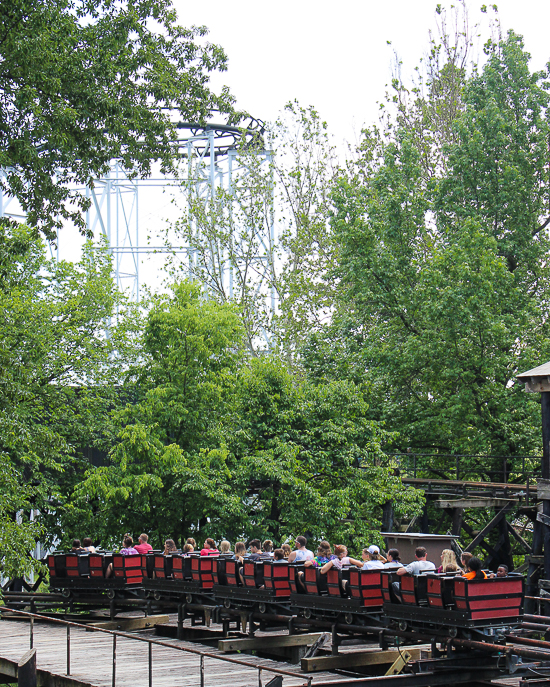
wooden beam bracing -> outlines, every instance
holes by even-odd
[[[335,656],[318,656],[311,658],[303,658],[301,661],[301,669],[306,672],[311,672],[326,671],[341,669],[348,669],[354,667],[380,665],[386,664],[391,665],[400,657],[400,650],[390,650],[382,651],[377,649],[372,651],[365,651],[342,654]],[[407,647],[407,652],[411,654],[413,660],[430,657],[431,653],[428,647],[423,648],[419,647]]]
[[[218,649],[225,652],[232,651],[248,651],[269,649],[275,647],[305,646],[309,646],[315,643],[324,633],[309,633],[308,634],[265,636],[261,637],[249,638],[223,639],[218,641]]]
[[[506,524],[509,530],[512,535],[524,549],[528,554],[532,554],[532,548],[524,538],[519,534],[514,526],[510,522],[506,521]]]
[[[486,536],[491,532],[506,515],[511,509],[514,503],[510,501],[507,505],[504,506],[486,526],[474,539],[464,550],[470,552],[483,541]]]
[[[111,630],[120,630],[124,631],[145,629],[161,624],[169,624],[169,615],[152,615],[152,616],[128,618],[122,617],[112,621],[96,621],[89,623],[91,626]]]
[[[450,500],[445,500],[441,499],[436,501],[434,505],[438,508],[447,509],[454,509],[459,508],[463,509],[476,508],[480,509],[501,508],[511,502],[513,499],[495,498],[491,498],[469,498]]]

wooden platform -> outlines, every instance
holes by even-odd
[[[525,498],[528,489],[531,499],[537,499],[537,483],[528,484],[516,484],[512,482],[495,483],[489,482],[478,482],[463,480],[420,478],[402,477],[402,483],[424,490],[427,495],[455,498],[473,498],[477,497],[484,498],[489,497],[506,499]]]
[[[53,687],[112,687],[112,658],[113,636],[108,634],[71,628],[71,677],[66,677],[66,628],[60,625],[35,623],[34,634],[38,671],[46,671],[53,677],[39,676],[38,686],[47,684]],[[153,646],[153,686],[158,687],[195,687],[200,684],[200,656],[159,646]],[[144,642],[117,637],[116,685],[122,687],[144,687],[148,685],[148,645]],[[207,657],[205,661],[205,687],[252,687],[258,685],[258,673],[256,669]],[[0,670],[9,670],[8,662],[17,662],[29,648],[29,621],[0,621]],[[296,666],[248,655],[238,656],[250,663],[297,673],[305,677],[283,676],[284,687],[297,687],[307,683],[306,675]],[[175,646],[180,646],[222,655],[218,650],[195,643],[173,640],[164,640]],[[328,672],[315,673],[312,684],[329,681],[346,682],[347,678]],[[264,670],[262,676],[263,684],[267,683],[275,674]]]

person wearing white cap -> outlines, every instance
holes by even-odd
[[[362,567],[363,570],[378,569],[382,569],[384,566],[379,547],[375,545],[371,545],[370,547],[363,549],[362,556],[364,563]]]

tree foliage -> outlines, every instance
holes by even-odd
[[[314,537],[331,536],[354,546],[373,537],[383,504],[399,493],[402,510],[417,511],[419,498],[415,490],[406,491],[382,459],[380,445],[383,429],[365,417],[368,407],[361,390],[348,381],[316,387],[294,378],[277,358],[269,357],[248,360],[243,354],[243,328],[232,306],[205,299],[195,285],[181,282],[170,297],[160,299],[150,313],[144,336],[144,360],[136,375],[146,389],[140,400],[117,414],[120,430],[107,466],[92,469],[74,491],[74,526],[94,529],[103,544],[115,543],[124,532],[147,529],[156,542],[170,537],[181,543],[191,532],[201,537],[272,536],[279,541],[305,531]]]
[[[228,443],[235,458],[235,479],[247,500],[249,512],[246,521],[249,532],[258,536],[268,535],[280,541],[306,532],[316,540],[325,538],[335,542],[343,542],[357,554],[367,541],[379,540],[382,508],[386,502],[395,500],[397,513],[411,515],[419,511],[420,495],[416,490],[405,488],[389,466],[380,446],[390,438],[379,424],[369,419],[369,408],[362,388],[349,381],[334,381],[316,386],[304,380],[300,383],[276,358],[259,358],[243,369],[238,382],[236,426]]]
[[[425,154],[437,139],[418,136],[402,117],[390,135],[383,137],[375,130],[366,133],[361,158],[353,173],[341,180],[334,198],[337,209],[333,224],[341,244],[339,273],[346,287],[345,312],[334,332],[345,330],[352,336],[334,339],[340,349],[355,348],[355,362],[373,384],[371,403],[391,429],[399,430],[401,447],[472,453],[520,454],[535,451],[539,445],[536,404],[514,380],[515,375],[548,355],[548,236],[545,228],[548,223],[548,73],[530,73],[521,38],[511,32],[505,40],[486,44],[487,62],[467,78],[452,123],[452,134],[431,158],[439,160],[426,175]],[[324,346],[310,349],[313,366]],[[449,72],[445,64],[439,74]]]
[[[29,224],[38,227],[51,239],[67,217],[83,230],[82,212],[90,202],[70,186],[93,185],[93,179],[107,172],[112,159],[119,158],[130,173],[148,175],[153,160],[159,160],[164,169],[170,169],[175,152],[175,131],[168,112],[174,109],[183,121],[204,122],[214,109],[231,112],[231,99],[226,90],[217,96],[208,88],[209,73],[226,67],[226,58],[220,47],[202,41],[207,32],[204,27],[183,28],[178,26],[174,9],[168,0],[126,0],[120,3],[112,0],[1,0],[0,9],[0,167],[7,171],[0,181],[3,191],[18,198],[27,214]]]
[[[133,370],[135,396],[132,403],[119,410],[114,420],[118,428],[118,437],[113,443],[108,466],[89,469],[85,480],[75,489],[75,511],[71,526],[92,529],[104,544],[118,542],[118,537],[128,530],[136,532],[146,527],[153,537],[183,538],[211,513],[223,513],[234,506],[235,497],[224,481],[226,452],[219,442],[220,417],[226,413],[234,373],[242,354],[242,325],[232,305],[220,305],[204,297],[199,286],[184,282],[175,287],[172,294],[154,298],[142,336],[140,365]]]
[[[4,568],[9,571],[17,567],[17,556],[28,547],[29,538],[42,533],[42,542],[48,544],[59,533],[69,493],[85,460],[81,450],[87,446],[103,446],[109,441],[109,411],[118,394],[115,384],[121,369],[131,361],[126,336],[112,321],[108,338],[105,327],[116,305],[124,306],[111,280],[111,263],[106,250],[87,247],[79,264],[47,260],[44,246],[25,225],[11,231],[3,227],[0,245],[0,312],[2,335],[0,343],[0,458],[5,489],[1,490],[0,506],[1,528],[10,545],[2,548]],[[21,557],[21,567],[28,568],[26,559]],[[32,509],[35,524],[29,525]],[[111,357],[116,349],[116,360]]]
[[[238,305],[244,323],[249,349],[255,353],[269,340],[272,347],[280,347],[291,359],[307,335],[328,319],[334,298],[335,285],[328,275],[334,264],[334,245],[328,223],[331,190],[338,168],[336,152],[325,123],[313,107],[305,108],[294,102],[287,104],[282,116],[268,127],[266,142],[268,149],[245,146],[233,162],[230,188],[219,188],[206,204],[200,188],[186,188],[186,206],[181,208],[182,217],[174,226],[176,243],[183,239],[193,257],[180,262],[176,257],[170,262],[173,276],[190,275],[205,285],[211,296],[221,302],[232,302]]]

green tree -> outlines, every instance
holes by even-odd
[[[73,525],[93,529],[104,545],[118,543],[121,535],[128,530],[138,534],[145,528],[156,539],[172,538],[180,542],[198,527],[208,533],[207,518],[211,516],[222,520],[241,505],[227,478],[227,453],[220,439],[221,418],[228,412],[235,372],[242,358],[243,332],[241,323],[232,306],[204,298],[199,285],[183,282],[174,286],[172,294],[154,297],[142,336],[140,364],[133,369],[131,377],[135,385],[134,401],[115,414],[118,435],[111,448],[109,464],[103,467],[90,468],[84,481],[76,486]]]
[[[147,530],[157,543],[168,536],[181,543],[191,534],[198,537],[272,536],[279,541],[305,531],[316,538],[325,536],[342,540],[355,548],[375,535],[383,504],[395,498],[402,512],[417,512],[419,496],[414,490],[405,490],[379,450],[384,431],[365,417],[368,410],[362,391],[350,382],[338,382],[316,387],[293,376],[275,356],[243,357],[243,327],[232,306],[205,299],[197,286],[186,282],[176,285],[172,297],[159,298],[150,312],[143,339],[143,362],[135,377],[144,391],[138,401],[115,414],[121,430],[111,451],[109,465],[91,469],[74,491],[74,525],[95,530],[104,545],[116,544],[123,532]]]
[[[249,349],[255,353],[265,346],[265,334],[270,339],[272,347],[280,347],[291,360],[307,334],[327,321],[335,296],[336,283],[328,276],[335,263],[333,236],[328,223],[331,190],[338,170],[337,155],[325,122],[313,107],[304,108],[296,102],[288,103],[282,116],[267,128],[268,151],[244,145],[233,165],[231,188],[219,189],[207,204],[198,189],[188,188],[186,206],[181,208],[182,216],[174,228],[178,243],[183,239],[192,250],[193,261],[179,261],[176,256],[170,261],[173,274],[189,273],[206,285],[211,296],[219,301],[237,303],[244,323]]]
[[[6,171],[0,182],[5,192],[18,198],[27,214],[29,224],[38,227],[51,239],[68,217],[84,230],[82,210],[89,206],[89,200],[74,190],[74,186],[93,185],[93,179],[107,172],[110,159],[121,159],[125,168],[133,174],[148,175],[154,160],[159,160],[163,169],[170,169],[176,152],[176,130],[168,112],[173,109],[183,121],[204,122],[214,109],[230,113],[232,100],[226,89],[216,96],[209,88],[209,73],[226,68],[226,58],[220,47],[204,41],[205,27],[183,28],[177,25],[175,11],[169,0],[125,0],[120,3],[109,0],[0,0],[0,167]]]
[[[389,138],[367,131],[360,161],[352,175],[342,179],[334,198],[337,209],[333,224],[340,242],[340,275],[347,293],[343,303],[348,312],[330,334],[342,351],[354,349],[355,371],[362,370],[373,385],[371,405],[392,430],[398,430],[400,448],[514,455],[536,451],[540,446],[537,403],[514,380],[516,373],[548,357],[548,274],[547,259],[548,177],[547,72],[531,74],[521,39],[511,32],[505,40],[487,44],[488,62],[466,80],[462,103],[452,123],[453,134],[434,157],[446,161],[427,174],[419,138],[404,125],[396,126]],[[310,349],[313,367],[323,354],[323,345]],[[336,335],[346,330],[349,343]]]
[[[413,515],[418,512],[421,499],[418,491],[404,487],[389,465],[380,447],[390,438],[378,423],[369,419],[369,410],[363,389],[349,381],[333,381],[325,384],[313,385],[292,375],[280,361],[272,356],[251,361],[242,371],[237,386],[236,414],[227,441],[234,459],[234,481],[246,501],[248,512],[243,524],[249,536],[270,536],[280,542],[305,533],[317,540],[326,538],[333,542],[344,543],[357,554],[367,542],[379,541],[383,506],[388,501],[395,501],[397,514]]]
[[[3,577],[9,578],[27,575],[37,570],[39,566],[30,554],[36,543],[44,534],[44,529],[39,522],[30,520],[30,513],[33,509],[36,492],[35,488],[27,484],[25,488],[21,488],[21,475],[4,451],[0,455],[0,486],[2,493],[0,500],[0,545],[1,555],[0,570]]]
[[[29,541],[40,534],[44,543],[48,543],[58,533],[69,505],[67,495],[86,462],[82,448],[98,444],[108,435],[110,406],[117,401],[114,382],[131,359],[122,328],[111,322],[109,337],[105,336],[105,326],[117,304],[123,309],[123,303],[111,279],[111,265],[107,251],[86,246],[81,260],[77,265],[47,260],[44,246],[25,225],[12,230],[2,227],[0,245],[0,313],[2,336],[0,340],[0,457],[4,487],[1,491],[0,510],[2,537],[10,539],[10,544],[2,548],[4,570],[14,572],[19,554],[21,571],[28,570],[29,564],[21,552],[30,550]],[[29,524],[31,509],[34,516],[34,524]]]
[[[455,123],[457,141],[448,148],[449,172],[441,181],[435,195],[434,209],[438,214],[442,230],[451,232],[461,219],[472,217],[478,218],[497,242],[498,254],[505,258],[509,271],[516,274],[517,284],[528,292],[540,293],[541,267],[549,248],[548,234],[544,231],[550,223],[550,204],[548,139],[550,132],[548,121],[550,74],[548,70],[532,73],[529,68],[530,55],[525,51],[522,38],[510,31],[507,39],[498,44],[490,43],[486,48],[488,59],[482,70],[474,73],[467,83],[464,96],[466,107],[464,113]]]

